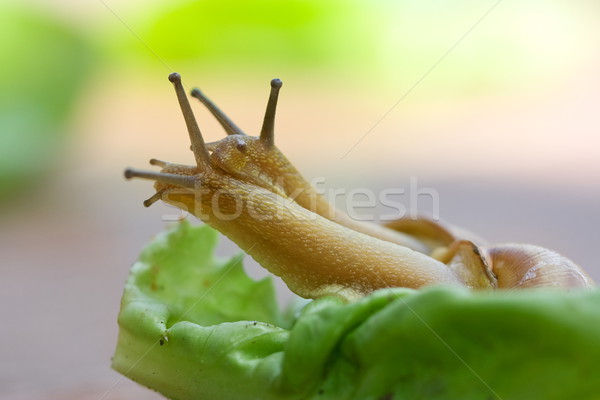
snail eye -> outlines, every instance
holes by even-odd
[[[246,143],[242,142],[238,142],[236,145],[237,150],[238,150],[242,153],[246,153],[247,149],[247,147]]]

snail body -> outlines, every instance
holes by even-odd
[[[172,73],[168,79],[173,83],[188,129],[196,162],[193,167],[151,159],[151,164],[162,167],[160,172],[125,170],[126,178],[136,177],[154,180],[156,193],[143,203],[147,206],[160,200],[186,210],[230,238],[265,268],[282,278],[291,290],[303,297],[314,298],[331,295],[354,299],[384,287],[418,287],[437,284],[461,285],[476,289],[534,287],[540,286],[586,287],[595,285],[589,276],[571,261],[549,250],[529,245],[486,246],[480,239],[459,229],[425,219],[396,221],[386,226],[353,220],[338,210],[316,191],[274,144],[274,117],[281,81],[273,80],[261,133],[256,137],[246,135],[228,117],[196,88],[191,94],[202,102],[223,126],[228,136],[216,142],[205,144],[178,75]]]

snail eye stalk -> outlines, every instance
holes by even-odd
[[[260,134],[260,141],[268,148],[272,148],[274,145],[274,124],[279,91],[282,86],[282,81],[278,79],[273,79],[271,82],[271,90],[267,105],[262,127]]]
[[[234,122],[209,99],[197,88],[194,88],[191,92],[191,96],[197,98],[211,113],[218,121],[224,129],[228,135],[246,135]]]
[[[181,76],[177,73],[173,73],[169,75],[169,81],[173,83],[180,106],[182,112],[185,120],[197,166],[204,170],[210,165],[209,153],[206,146],[200,130],[181,82]]]
[[[190,175],[182,175],[162,172],[142,171],[129,168],[125,170],[124,175],[126,179],[137,178],[152,180],[159,182],[176,186],[181,187],[192,189],[195,187],[195,177]]]

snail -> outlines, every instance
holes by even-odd
[[[226,131],[227,136],[217,142],[205,143],[178,74],[173,72],[168,78],[173,84],[187,127],[196,164],[191,166],[151,159],[150,164],[161,168],[160,172],[125,169],[125,177],[155,180],[156,193],[143,203],[146,207],[159,200],[188,211],[229,238],[267,270],[282,278],[291,290],[302,297],[311,298],[333,295],[350,300],[359,298],[381,288],[394,287],[419,288],[428,285],[457,285],[475,289],[510,289],[548,286],[569,288],[594,286],[592,279],[573,262],[550,250],[531,245],[511,244],[490,246],[469,232],[425,218],[396,220],[383,226],[370,222],[353,220],[338,210],[307,181],[274,144],[274,125],[277,101],[282,82],[277,79],[271,80],[271,89],[260,134],[256,137],[247,135],[198,89],[193,89],[191,95],[203,103]]]

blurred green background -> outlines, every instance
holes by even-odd
[[[183,122],[167,74],[177,70],[188,88],[198,86],[251,135],[259,131],[271,77],[284,80],[277,118],[277,145],[309,179],[324,178],[324,188],[368,189],[408,188],[411,176],[438,193],[441,218],[476,231],[493,242],[530,242],[554,249],[583,265],[598,281],[600,272],[596,256],[600,167],[598,105],[600,101],[600,4],[596,1],[525,0],[517,3],[499,1],[297,1],[158,1],[151,4],[137,0],[77,2],[31,1],[0,4],[0,273],[1,314],[9,324],[0,336],[4,354],[0,363],[0,398],[150,398],[147,392],[107,369],[116,337],[116,314],[126,271],[145,242],[179,213],[161,204],[145,210],[140,203],[153,192],[149,183],[122,180],[124,166],[144,167],[151,156],[181,163],[192,162]],[[193,104],[207,141],[219,139],[224,133],[206,111]],[[399,201],[427,215],[434,206],[425,195],[415,203],[407,195]],[[235,248],[226,242],[220,251],[229,255]],[[253,276],[265,275],[249,260]],[[280,297],[290,297],[281,286]]]

